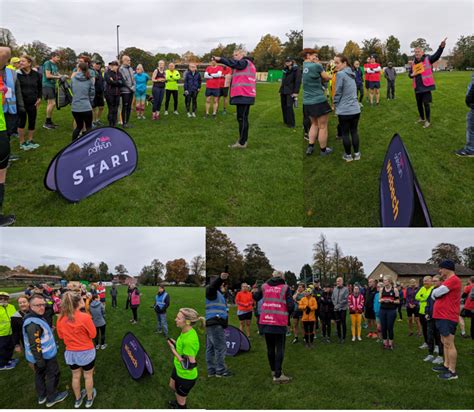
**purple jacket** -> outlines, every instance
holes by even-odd
[[[409,305],[414,305],[417,307],[419,307],[419,303],[416,299],[415,301],[416,292],[417,293],[419,289],[417,286],[416,288],[408,287],[406,290],[406,306],[408,309]]]

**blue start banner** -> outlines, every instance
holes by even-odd
[[[143,375],[148,374],[152,375],[154,372],[153,366],[148,355],[141,344],[133,333],[129,332],[123,337],[121,348],[121,353],[122,359],[131,377],[136,380],[142,377]]]
[[[237,328],[229,325],[224,331],[225,335],[225,339],[227,348],[226,355],[229,356],[234,356],[241,352],[248,352],[250,349],[250,342],[246,335]]]
[[[380,176],[380,205],[381,227],[431,227],[432,225],[430,216],[406,149],[400,136],[395,134],[390,143],[384,161]]]
[[[45,186],[48,190],[56,191],[70,202],[77,202],[99,191],[114,182],[133,173],[137,166],[137,148],[132,138],[123,130],[111,127],[100,127],[92,130],[67,146],[54,157],[49,166],[44,179]]]

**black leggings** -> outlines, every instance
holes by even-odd
[[[247,142],[248,138],[249,123],[248,120],[250,105],[246,104],[236,104],[237,112],[237,120],[239,124],[239,142],[242,146]]]
[[[137,311],[138,311],[138,307],[131,307],[131,308],[133,315],[133,320],[136,321],[138,320]]]
[[[271,370],[275,373],[275,377],[280,377],[282,373],[282,366],[284,357],[285,343],[285,334],[276,334],[266,333],[265,337],[267,348],[267,354]]]
[[[382,332],[382,336],[384,340],[394,340],[394,324],[397,314],[397,309],[383,309],[381,308],[379,313]]]
[[[27,119],[28,119],[28,130],[30,131],[34,131],[35,129],[37,113],[37,109],[35,104],[34,103],[32,104],[25,104],[25,111],[19,113],[19,123],[18,128],[23,129],[25,128]]]
[[[303,321],[304,335],[304,339],[306,343],[313,343],[315,334],[314,329],[315,325],[315,321]]]
[[[131,111],[132,106],[133,94],[131,93],[123,93],[121,94],[122,100],[122,121],[123,125],[127,124],[129,122]]]
[[[355,86],[357,87],[357,91],[359,95],[359,102],[361,103],[363,101],[364,93],[364,85],[362,83]]]
[[[426,319],[424,314],[420,314],[420,322],[422,327],[422,331],[425,343],[428,343],[428,332],[427,330],[428,326],[428,322]]]
[[[427,345],[428,343],[429,354],[434,355],[434,348],[437,344],[439,351],[439,356],[444,356],[444,348],[441,339],[439,331],[436,327],[436,322],[433,318],[427,321],[427,334],[428,338]]]
[[[185,96],[185,103],[187,112],[196,112],[197,106],[197,100],[198,92],[196,91],[192,92],[189,92],[189,94]],[[189,109],[192,107],[192,110]]]
[[[152,89],[153,101],[153,107],[152,111],[154,112],[158,112],[160,111],[165,92],[165,89],[160,87],[155,87],[155,85]]]
[[[358,122],[360,117],[360,113],[352,115],[338,115],[342,135],[344,148],[347,155],[351,155],[351,137],[352,139],[352,144],[355,153],[359,152],[359,143],[358,126]]]
[[[95,344],[96,345],[100,345],[98,344],[104,345],[105,343],[106,329],[106,325],[102,325],[104,326],[96,327],[96,337],[94,338]],[[100,334],[100,339],[99,337]]]
[[[76,123],[76,127],[73,131],[72,136],[72,140],[74,140],[78,138],[85,124],[86,132],[92,128],[93,114],[92,110],[87,112],[72,112],[74,118]]]
[[[425,93],[417,93],[415,94],[416,98],[418,111],[419,113],[420,119],[429,121],[430,123],[430,111],[431,95],[430,91]]]
[[[10,154],[10,140],[8,136],[6,131],[0,131],[0,170],[8,168],[7,167]]]
[[[346,337],[347,326],[346,323],[346,310],[338,310],[334,312],[337,330],[337,334],[339,339],[345,339]]]
[[[403,305],[401,302],[398,306],[398,313],[401,320],[403,319],[402,310]]]
[[[174,111],[177,111],[178,105],[178,91],[176,90],[166,90],[165,110],[166,111],[168,110],[171,96],[173,96],[173,99]]]
[[[117,123],[118,109],[120,102],[120,95],[109,95],[111,96],[106,96],[106,99],[108,107],[108,122],[110,127],[114,127]]]
[[[322,322],[322,336],[324,337],[328,337],[328,339],[331,335],[331,317],[330,313],[326,312],[322,312],[320,317]]]

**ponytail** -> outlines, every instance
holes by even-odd
[[[79,294],[69,291],[64,294],[61,305],[61,309],[60,318],[67,316],[68,319],[72,321],[74,320],[74,314],[80,305],[81,297]]]
[[[91,77],[89,69],[89,65],[85,62],[82,62],[78,64],[78,66],[82,73],[85,75],[86,79],[88,79],[88,81]]]
[[[205,318],[199,315],[197,311],[191,308],[182,308],[178,311],[184,315],[185,320],[191,324],[191,326],[195,326],[197,324],[200,329],[204,329],[205,325]]]

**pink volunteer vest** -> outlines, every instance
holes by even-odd
[[[286,303],[286,294],[288,287],[286,284],[275,286],[271,286],[266,283],[262,286],[263,294],[263,302],[259,319],[259,323],[263,325],[278,326],[287,326],[288,322],[288,311]]]
[[[256,97],[256,69],[253,63],[249,59],[247,66],[244,70],[234,70],[232,77],[231,87],[230,92],[231,97],[241,96],[250,97]]]
[[[424,67],[424,72],[421,74],[422,78],[422,82],[424,86],[432,86],[435,84],[432,70],[432,66],[429,60],[428,55],[425,59],[423,63]],[[416,81],[414,76],[413,81],[413,88],[416,88]]]

